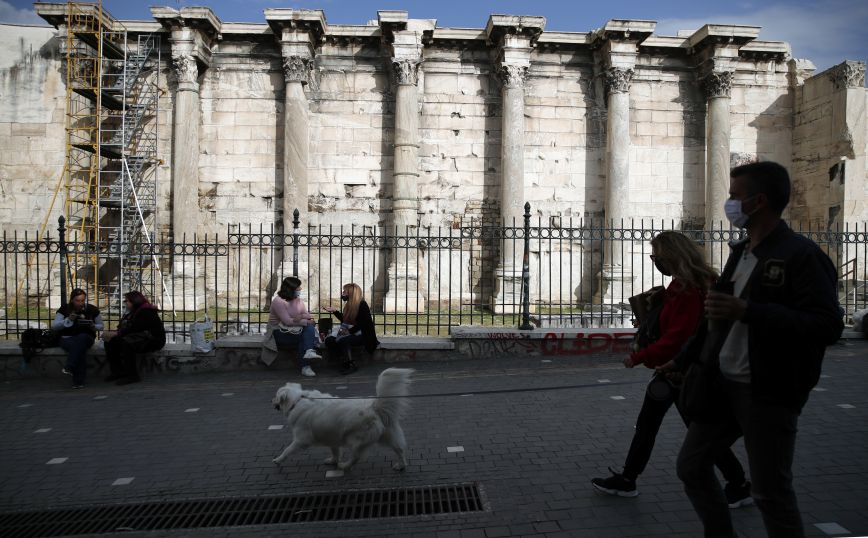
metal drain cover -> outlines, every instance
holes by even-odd
[[[207,499],[84,507],[60,510],[7,513],[0,514],[0,535],[36,537],[47,536],[66,536],[136,530],[163,530],[260,525],[399,517],[481,511],[484,509],[477,482],[441,486],[312,493],[303,495]]]

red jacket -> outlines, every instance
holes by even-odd
[[[643,364],[650,369],[664,364],[673,358],[681,349],[686,342],[696,331],[703,317],[705,294],[700,290],[690,286],[675,277],[665,291],[663,308],[660,314],[659,323],[660,338],[640,351],[630,354],[634,364]]]

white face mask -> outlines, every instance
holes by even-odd
[[[727,219],[735,226],[739,228],[744,228],[749,220],[749,215],[745,214],[742,209],[742,200],[727,199],[724,208]]]

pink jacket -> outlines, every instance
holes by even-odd
[[[271,302],[268,324],[276,327],[279,323],[288,326],[305,326],[314,324],[312,318],[306,307],[304,301],[300,299],[293,299],[288,301],[276,295]]]

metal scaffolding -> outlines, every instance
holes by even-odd
[[[70,274],[73,284],[90,290],[90,300],[105,307],[120,309],[123,293],[132,289],[146,290],[152,294],[156,267],[155,259],[141,247],[152,243],[156,223],[157,145],[160,45],[158,35],[152,34],[131,36],[120,22],[103,10],[102,4],[67,3],[66,67],[67,109],[66,125],[65,211],[70,233],[70,241],[78,246],[70,256]]]

